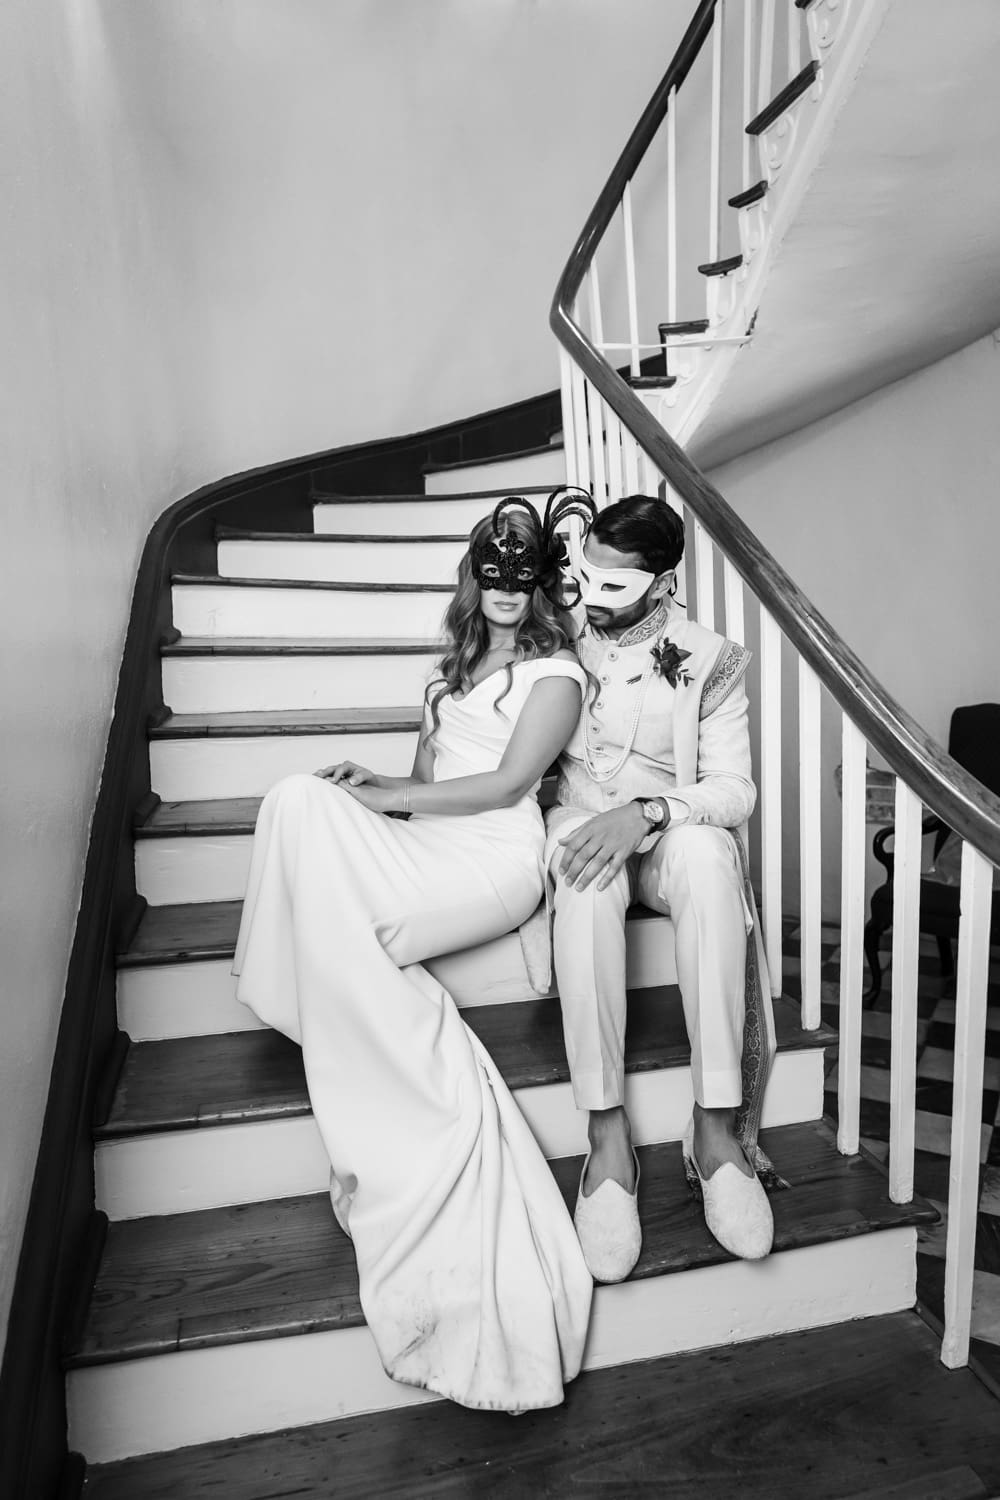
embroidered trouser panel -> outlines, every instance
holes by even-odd
[[[649,852],[633,857],[606,890],[599,891],[595,880],[582,892],[555,878],[554,959],[574,1094],[578,1108],[592,1110],[623,1103],[626,1006],[625,915],[630,900],[638,899],[654,910],[670,915],[675,932],[677,973],[692,1056],[694,1098],[704,1107],[734,1107],[742,1100],[741,1058],[743,1049],[749,916],[736,838],[730,831],[707,825],[681,824],[668,829]],[[557,842],[593,815],[561,808],[551,818],[546,856],[554,876],[561,856]]]

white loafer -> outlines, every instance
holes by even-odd
[[[693,1140],[694,1126],[692,1117],[684,1136],[682,1146],[685,1165],[690,1180],[693,1173],[701,1189],[706,1225],[721,1246],[731,1254],[742,1259],[755,1260],[764,1258],[771,1251],[773,1240],[773,1215],[767,1196],[756,1174],[748,1178],[733,1163],[725,1163],[708,1180],[702,1175],[695,1156]]]
[[[584,1197],[583,1184],[590,1158],[588,1153],[581,1176],[574,1216],[574,1224],[588,1269],[596,1282],[612,1283],[624,1280],[630,1273],[638,1260],[642,1242],[637,1203],[637,1193],[640,1168],[634,1149],[635,1185],[630,1193],[611,1179],[605,1179],[592,1194]]]

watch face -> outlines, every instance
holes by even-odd
[[[655,801],[650,801],[642,803],[642,810],[644,815],[652,825],[657,826],[663,822],[664,818],[663,810],[660,804]]]

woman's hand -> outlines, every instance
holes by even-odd
[[[366,783],[373,787],[378,787],[380,779],[377,774],[366,768],[350,761],[345,761],[322,768],[314,773],[317,777],[328,780],[335,784],[345,783],[347,788],[359,786]]]
[[[400,797],[398,792],[370,785],[359,784],[355,786],[350,779],[344,779],[338,784],[353,798],[371,811],[382,814],[400,810]]]

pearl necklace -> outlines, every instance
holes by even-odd
[[[610,766],[605,762],[599,765],[595,759],[595,748],[591,741],[590,715],[585,713],[583,727],[583,761],[590,779],[598,783],[610,781],[623,769],[632,751],[637,734],[648,686],[656,667],[656,661],[651,649],[649,662],[643,672],[622,750],[618,758]],[[624,632],[618,643],[627,645],[635,643],[630,637],[635,631],[640,641],[644,637],[648,622],[643,621],[631,631]],[[665,617],[650,634],[655,634],[657,642],[667,622]]]

